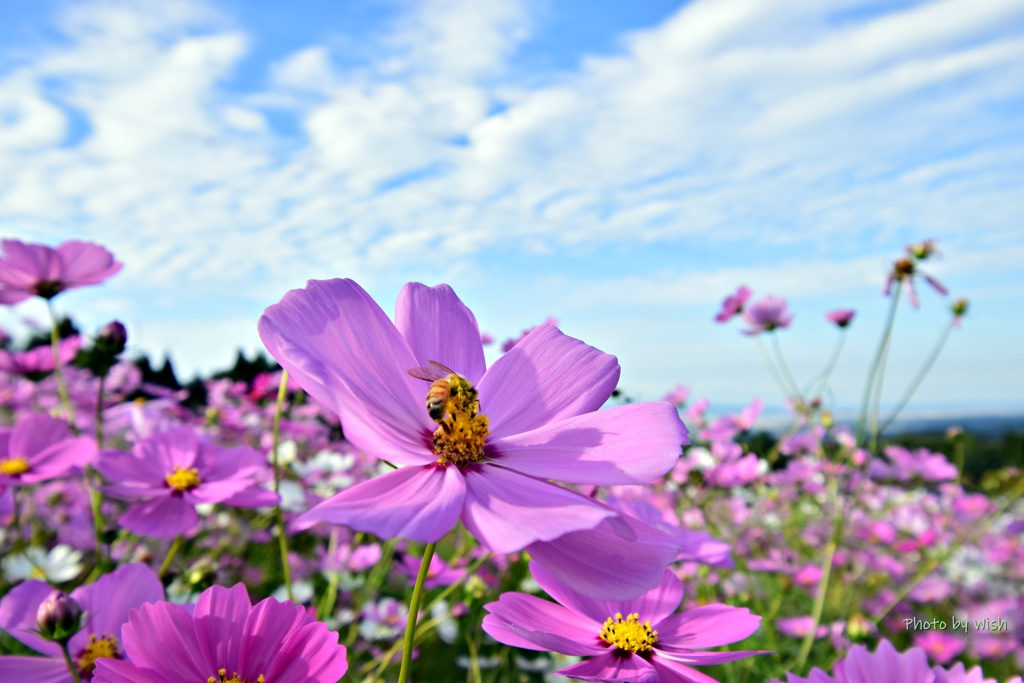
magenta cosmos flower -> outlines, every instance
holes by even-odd
[[[131,611],[128,622],[122,629],[125,660],[101,659],[92,683],[178,683],[184,681],[199,683],[336,683],[347,671],[346,648],[338,642],[338,635],[316,620],[301,606],[268,598],[253,606],[243,583],[230,588],[215,585],[201,594],[192,614],[180,605],[164,602],[144,605]]]
[[[772,296],[765,296],[754,303],[742,313],[743,320],[750,326],[743,334],[755,335],[765,332],[770,332],[776,329],[788,327],[793,318],[788,309],[788,304],[784,298]]]
[[[221,503],[241,507],[258,507],[275,504],[278,500],[277,495],[257,485],[268,469],[264,456],[246,446],[224,449],[202,441],[190,428],[173,428],[164,432],[152,434],[136,444],[132,452],[103,451],[96,466],[109,484],[102,489],[110,495],[122,499],[143,501],[132,505],[120,519],[120,525],[141,536],[166,537],[184,533],[196,525],[199,519],[194,506],[203,503]]]
[[[749,288],[744,285],[739,287],[735,293],[727,297],[723,302],[720,310],[714,319],[715,322],[722,323],[726,322],[736,315],[742,314],[745,303],[750,299],[752,292]]]
[[[83,681],[92,681],[96,662],[102,658],[123,658],[123,647],[121,642],[122,626],[128,622],[130,611],[146,603],[164,600],[164,591],[161,582],[150,568],[140,564],[129,564],[99,578],[95,583],[80,586],[69,595],[84,611],[83,629],[71,638],[68,644],[73,663]],[[72,678],[58,644],[44,639],[38,635],[37,614],[39,607],[53,592],[53,588],[42,581],[27,581],[17,586],[0,601],[0,628],[42,656],[0,656],[0,681],[16,681],[20,683],[72,683]]]
[[[826,319],[841,328],[846,328],[852,321],[855,316],[855,310],[851,309],[836,309],[826,314]]]
[[[668,570],[664,570],[661,585],[633,601],[599,601],[586,597],[558,582],[533,561],[530,568],[535,580],[557,603],[522,593],[504,593],[497,602],[485,605],[484,630],[499,642],[516,647],[592,658],[555,673],[577,679],[596,681],[642,681],[646,683],[690,683],[713,680],[690,667],[724,663],[763,653],[755,651],[707,652],[703,648],[717,647],[743,640],[758,628],[761,619],[745,609],[719,604],[707,605],[675,614],[683,596],[682,583]]]
[[[64,290],[100,283],[120,271],[122,264],[115,261],[111,253],[97,244],[79,241],[68,241],[55,248],[37,244],[28,244],[15,240],[3,240],[2,247],[4,254],[0,259],[0,304],[16,304],[35,295],[49,300]]]
[[[674,406],[666,402],[627,405],[596,412],[610,396],[620,375],[616,358],[567,336],[549,324],[538,326],[487,369],[475,317],[448,285],[406,284],[398,298],[395,322],[352,280],[310,281],[304,290],[292,290],[260,318],[259,333],[269,352],[315,399],[339,414],[347,438],[366,453],[405,466],[345,490],[307,512],[300,520],[339,523],[386,538],[405,537],[424,542],[436,542],[459,522],[494,552],[515,552],[536,541],[549,541],[575,530],[591,529],[617,512],[580,494],[545,481],[552,479],[574,484],[644,484],[672,469],[688,436]],[[410,370],[438,363],[452,370],[440,376],[443,387],[410,375]]]
[[[85,466],[95,460],[97,453],[95,441],[88,437],[72,437],[67,423],[44,414],[34,414],[23,419],[12,429],[0,429],[0,487],[29,485],[51,480],[62,476],[73,468]]]
[[[0,348],[0,371],[21,375],[29,375],[39,373],[47,373],[54,370],[54,357],[51,345],[40,345],[26,351],[13,353]],[[58,359],[61,366],[67,365],[74,359],[82,347],[82,342],[80,337],[76,335],[60,340],[58,348]]]

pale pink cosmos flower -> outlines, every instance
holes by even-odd
[[[787,302],[783,298],[769,295],[758,300],[743,312],[742,316],[744,321],[749,325],[748,329],[744,330],[744,334],[753,335],[788,327],[793,319],[793,315],[789,312]]]
[[[852,321],[856,312],[852,309],[836,309],[826,314],[826,319],[833,323],[840,328],[846,328]]]
[[[300,518],[341,524],[386,538],[404,537],[423,542],[436,542],[460,521],[481,543],[496,553],[516,552],[537,541],[551,541],[570,532],[592,529],[617,512],[587,497],[547,481],[597,485],[649,483],[671,469],[688,439],[675,407],[668,403],[630,404],[597,411],[612,394],[620,373],[616,359],[545,324],[534,329],[487,369],[475,317],[448,285],[407,284],[399,296],[394,324],[361,287],[351,280],[310,281],[305,290],[294,290],[266,311],[259,323],[259,334],[273,357],[318,401],[338,413],[347,439],[365,452],[403,467],[338,493]],[[426,401],[431,384],[409,374],[412,369],[430,367],[433,361],[451,369],[450,390],[443,412],[432,419]]]
[[[709,648],[735,643],[751,635],[759,626],[760,618],[743,609],[721,604],[710,604],[675,613],[683,597],[682,583],[671,571],[665,569],[660,586],[632,601],[601,601],[585,596],[557,581],[533,561],[529,569],[536,581],[556,602],[521,593],[503,593],[498,601],[485,605],[484,631],[501,643],[525,649],[554,652],[590,658],[555,673],[572,678],[594,681],[636,681],[673,683],[714,680],[691,668],[728,662],[764,653],[760,651],[705,651]]]
[[[121,270],[123,264],[115,261],[111,253],[99,245],[90,242],[68,241],[54,248],[38,244],[30,244],[15,240],[3,240],[1,244],[4,254],[0,259],[0,304],[15,304],[35,296],[50,299],[65,290],[101,283]]]

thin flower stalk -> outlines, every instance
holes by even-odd
[[[410,672],[417,618],[424,591],[424,584],[426,580],[430,563],[436,548],[437,543],[428,543],[424,550],[419,570],[412,594],[403,642],[402,660],[399,674],[398,683],[407,683]]]
[[[175,538],[166,555],[158,573],[158,577],[162,579],[166,574],[178,552],[183,542],[183,535],[179,534]]]
[[[817,396],[825,389],[838,361],[845,343],[846,335],[845,329],[842,329],[835,345],[831,356],[825,368],[819,377],[811,380],[806,386],[804,394],[811,397]]]
[[[68,647],[68,643],[65,639],[60,645],[64,660],[70,673],[70,675],[74,683],[83,683],[75,665],[72,660]]]
[[[51,347],[54,360],[54,374],[57,382],[60,399],[65,412],[66,418],[73,434],[77,436],[79,432],[75,420],[65,379],[63,375],[60,353],[60,341],[58,320],[51,299],[47,299],[47,304],[51,320]]]
[[[944,331],[919,371],[911,382],[895,408],[880,426],[877,432],[877,436],[881,435],[900,414],[904,410],[918,388],[930,371],[943,349],[953,329],[955,329],[955,324],[951,323]]]
[[[791,389],[795,398],[802,401],[803,397],[798,385],[789,369],[783,354],[777,332],[772,335],[772,345],[778,359],[779,365],[786,380]]]
[[[880,381],[880,374],[884,361],[884,357],[891,335],[895,319],[896,312],[902,289],[902,279],[895,282],[895,292],[892,297],[883,335],[868,374],[868,379],[863,396],[861,409],[857,425],[857,443],[863,443],[866,439],[869,404],[876,381]]]
[[[282,370],[281,378],[277,394],[272,429],[272,453],[274,484],[273,491],[278,495],[281,476],[279,462],[280,424],[287,391],[288,375],[287,371]],[[279,499],[274,509],[282,567],[282,571],[287,595],[289,601],[293,600],[293,593],[290,567],[288,559],[288,549],[286,532],[281,505]]]
[[[778,371],[767,349],[762,340],[760,335],[756,335],[755,338],[763,358],[778,387],[787,397],[791,391],[786,385]]]

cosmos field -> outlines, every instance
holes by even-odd
[[[892,443],[886,432],[959,326],[969,324],[969,305],[928,273],[938,246],[926,239],[894,255],[876,304],[887,313],[855,423],[842,425],[827,409],[829,380],[857,311],[835,308],[821,324],[835,327],[835,352],[817,376],[800,383],[788,371],[783,336],[800,333],[786,302],[740,283],[707,318],[758,346],[792,412],[777,438],[758,428],[760,400],[734,414],[711,418],[714,396],[694,397],[686,386],[667,386],[661,402],[631,402],[615,357],[562,333],[552,319],[502,343],[494,341],[450,286],[408,283],[395,302],[374,300],[352,279],[313,281],[272,301],[254,324],[272,361],[181,389],[157,384],[130,351],[132,320],[113,321],[97,330],[75,328],[75,290],[115,278],[123,266],[106,247],[84,241],[45,246],[4,239],[0,259],[0,304],[11,306],[39,297],[49,304],[52,330],[27,343],[4,335],[0,355],[0,681],[26,683],[283,683],[351,681],[525,682],[560,681],[898,683],[1017,681],[1024,663],[1024,479],[1018,466],[965,477],[970,441],[952,424],[942,449],[909,448]],[[951,317],[893,413],[880,406],[892,330],[902,311],[924,305],[947,305]],[[503,353],[487,368],[483,346],[497,343]],[[940,295],[921,301],[923,287]]]

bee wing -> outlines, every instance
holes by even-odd
[[[425,367],[421,366],[407,370],[408,374],[415,378],[430,382],[434,382],[438,380],[444,379],[451,375],[458,375],[451,370],[437,361],[429,360],[428,362],[431,367]]]

